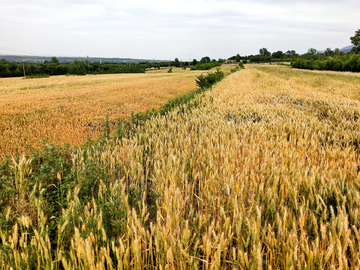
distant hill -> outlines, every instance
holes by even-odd
[[[0,60],[3,59],[13,62],[21,63],[23,61],[29,63],[42,63],[45,61],[51,61],[51,57],[37,56],[30,56],[22,55],[24,56],[16,55],[0,55]],[[143,59],[121,58],[109,58],[93,57],[89,57],[89,62],[91,63],[95,62],[108,63],[128,63],[151,62],[161,62],[165,60],[153,60]],[[75,60],[86,61],[88,57],[57,57],[60,63],[71,63]]]
[[[350,50],[354,47],[356,47],[354,45],[351,45],[344,47],[340,49],[340,51],[346,53],[350,52]]]
[[[350,45],[345,47],[344,47],[339,50],[342,52],[347,53],[351,51],[351,50],[354,46],[355,45]],[[316,54],[317,53],[324,53],[324,50],[317,50]]]

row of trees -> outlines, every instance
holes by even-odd
[[[131,73],[144,73],[146,68],[149,66],[145,63],[133,64],[105,63],[106,64],[84,62],[77,60],[70,64],[61,64],[54,56],[50,62],[46,61],[41,64],[27,64],[15,63],[8,61],[4,59],[0,60],[0,77],[19,77],[24,76],[24,69],[27,76],[50,75],[74,75],[97,74]]]
[[[210,70],[212,68],[216,67],[221,66],[221,63],[220,63],[216,61],[211,61],[213,62],[203,63],[199,63],[195,65],[190,68],[192,70]]]
[[[232,60],[238,62],[243,61],[241,62],[246,63],[247,61],[255,63],[268,62],[272,62],[291,61],[300,55],[298,54],[297,54],[295,50],[288,50],[288,51],[284,53],[283,51],[279,50],[275,52],[271,53],[267,48],[263,48],[259,49],[259,54],[255,55],[243,56],[241,56],[238,54],[229,58],[228,59],[228,60]]]
[[[297,68],[303,69],[318,70],[324,70],[343,71],[360,72],[360,54],[351,54],[353,55],[336,56],[332,58],[323,59],[321,60],[311,59],[299,58],[295,60],[295,61],[291,63],[292,67]]]
[[[331,48],[326,48],[323,52],[319,52],[314,48],[310,48],[307,53],[301,55],[297,54],[295,50],[289,50],[285,53],[280,50],[272,53],[266,48],[259,48],[259,54],[255,55],[245,56],[241,56],[238,54],[227,59],[229,60],[233,60],[237,62],[243,61],[241,62],[245,63],[248,61],[256,63],[267,62],[274,62],[287,61],[294,62],[293,66],[300,67],[309,67],[313,69],[318,69],[318,67],[322,69],[326,69],[335,65],[338,68],[335,70],[354,70],[354,64],[349,64],[354,62],[356,58],[348,55],[356,54],[360,54],[360,29],[356,31],[354,36],[349,38],[354,46],[350,52],[346,54],[338,48],[331,50]],[[325,61],[325,63],[313,63],[313,61]],[[334,57],[338,59],[332,61],[328,58],[334,58]],[[343,61],[341,69],[340,66],[339,61]]]
[[[292,66],[296,68],[315,70],[326,70],[343,71],[360,72],[360,29],[356,31],[354,36],[349,38],[354,46],[349,53],[346,54],[338,49],[332,50],[328,48],[322,53],[317,53],[317,50],[313,48],[309,49],[308,52],[299,58],[292,62]]]
[[[19,77],[24,76],[24,69],[27,76],[62,75],[75,75],[98,74],[134,73],[144,73],[146,69],[155,68],[159,69],[163,67],[181,67],[185,68],[188,66],[192,66],[192,70],[207,70],[213,67],[221,65],[219,62],[214,59],[211,60],[207,55],[199,61],[196,60],[183,62],[177,58],[173,61],[165,62],[167,61],[157,62],[144,62],[127,64],[123,63],[90,63],[87,61],[74,60],[73,63],[60,63],[56,57],[52,57],[52,61],[46,61],[40,64],[32,63],[26,63],[24,64],[11,62],[4,59],[0,60],[0,77]]]

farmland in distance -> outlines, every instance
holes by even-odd
[[[6,154],[12,155],[16,152],[23,152],[27,144],[37,148],[41,146],[44,139],[52,143],[61,144],[68,143],[72,146],[83,144],[88,137],[94,139],[101,135],[106,117],[108,114],[110,123],[114,124],[117,118],[124,119],[128,118],[132,112],[136,113],[160,107],[171,98],[196,88],[195,77],[203,72],[197,71],[182,70],[178,68],[173,68],[173,72],[168,74],[167,69],[149,71],[145,74],[129,74],[74,76],[56,76],[48,78],[29,79],[15,78],[8,78],[0,79],[0,131],[1,135],[0,142],[0,159],[4,158]]]

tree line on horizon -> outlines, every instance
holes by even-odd
[[[57,75],[67,75],[106,74],[129,73],[145,73],[146,70],[151,69],[159,69],[165,67],[179,67],[183,69],[190,67],[190,70],[208,70],[214,67],[220,66],[222,62],[220,62],[207,56],[205,56],[199,61],[195,59],[192,61],[180,61],[177,57],[173,61],[149,62],[149,61],[137,63],[106,63],[94,62],[75,60],[71,63],[60,63],[57,57],[52,57],[50,61],[45,61],[42,63],[18,63],[10,61],[4,59],[0,60],[0,77],[45,77]]]
[[[241,56],[238,54],[228,58],[228,60],[245,63],[249,62],[254,63],[281,62],[291,62],[292,66],[297,68],[325,70],[348,71],[360,72],[360,29],[354,33],[356,34],[349,38],[354,46],[348,53],[342,52],[338,47],[334,50],[327,48],[322,52],[320,52],[314,48],[309,48],[307,53],[300,55],[294,50],[289,50],[285,53],[280,50],[272,53],[266,48],[260,48],[258,55]]]
[[[88,61],[74,60],[73,63],[60,63],[56,57],[52,57],[52,61],[44,61],[44,63],[16,63],[8,61],[4,59],[0,60],[0,77],[4,77],[41,76],[66,75],[75,75],[98,74],[132,73],[144,73],[147,66],[146,64],[137,64],[133,63],[129,64],[117,63],[106,63],[102,64],[97,62],[91,63]]]
[[[230,57],[226,61],[225,59],[211,60],[209,56],[202,57],[200,61],[195,60],[182,62],[177,58],[172,61],[130,63],[106,63],[102,64],[97,62],[89,63],[89,61],[74,60],[73,63],[60,63],[56,57],[52,57],[50,61],[45,61],[39,64],[35,63],[17,63],[8,61],[4,59],[0,60],[0,77],[42,76],[65,75],[107,74],[128,73],[143,73],[150,68],[159,69],[162,67],[181,67],[185,69],[190,66],[190,70],[208,70],[230,60],[239,63],[244,64],[248,62],[253,63],[278,62],[291,62],[292,67],[306,69],[345,71],[360,72],[360,29],[355,32],[355,35],[349,38],[354,46],[349,53],[341,52],[337,47],[334,51],[327,47],[323,53],[319,53],[315,48],[310,48],[307,53],[300,55],[294,50],[289,50],[284,53],[280,50],[271,53],[268,49],[264,47],[259,49],[259,55],[240,56],[240,54]]]
[[[50,61],[45,61],[42,63],[18,63],[9,61],[4,59],[0,60],[0,77],[45,77],[57,75],[67,75],[106,74],[129,73],[145,73],[146,70],[151,69],[159,69],[163,67],[181,67],[185,70],[188,66],[192,70],[208,70],[214,67],[222,65],[218,61],[207,56],[198,61],[194,58],[193,61],[181,61],[177,58],[173,61],[152,62],[128,63],[106,63],[94,62],[75,60],[71,63],[60,63],[56,57],[52,57]]]
[[[349,38],[354,46],[351,51],[346,54],[336,49],[333,51],[328,47],[323,54],[317,53],[315,49],[312,48],[308,50],[308,52],[300,58],[291,63],[292,67],[301,69],[320,70],[345,71],[356,72],[360,72],[360,28],[355,33],[355,35]]]

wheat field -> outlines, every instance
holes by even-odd
[[[102,133],[103,126],[107,114],[111,123],[115,123],[117,118],[124,119],[128,118],[132,112],[136,113],[154,108],[158,108],[168,101],[168,99],[196,88],[195,77],[202,72],[185,70],[178,68],[173,68],[174,73],[167,73],[167,69],[149,71],[145,74],[129,74],[74,76],[56,76],[48,78],[31,79],[13,78],[6,78],[0,79],[0,131],[1,135],[0,144],[0,159],[4,158],[6,154],[13,155],[17,152],[23,153],[26,144],[39,148],[45,138],[48,142],[59,144],[69,143],[71,146],[83,144],[88,137],[95,139]]]
[[[179,108],[163,116],[157,116],[136,127],[133,135],[108,141],[100,146],[91,146],[74,149],[71,155],[72,172],[71,189],[62,201],[57,201],[58,215],[48,214],[48,188],[34,181],[37,168],[33,167],[31,157],[23,157],[12,161],[13,188],[19,191],[15,199],[10,198],[6,208],[0,208],[5,225],[1,226],[0,265],[5,269],[90,269],[360,269],[360,169],[359,159],[360,139],[359,74],[327,72],[301,71],[282,66],[247,65],[246,69],[230,74],[208,92],[199,96],[184,110]],[[51,183],[59,188],[70,178],[59,169]],[[84,196],[84,181],[91,176],[91,197]]]

